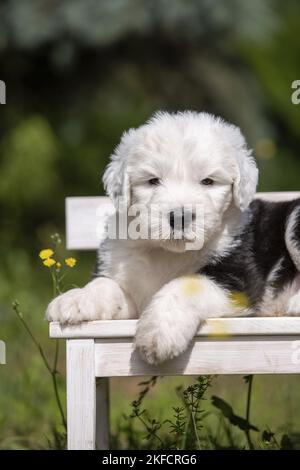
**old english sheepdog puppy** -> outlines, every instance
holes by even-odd
[[[139,318],[135,342],[142,356],[150,363],[158,363],[175,357],[187,348],[202,321],[211,317],[246,315],[300,315],[300,199],[288,202],[276,203],[254,200],[258,176],[256,164],[239,129],[209,114],[190,112],[172,114],[159,112],[143,126],[125,132],[102,178],[108,194],[118,210],[120,198],[125,198],[127,210],[136,205],[155,211],[140,211],[139,225],[152,229],[143,237],[106,238],[99,250],[96,277],[82,289],[73,289],[53,300],[47,310],[47,320],[72,324],[90,320]]]

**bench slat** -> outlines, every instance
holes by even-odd
[[[197,338],[188,350],[178,357],[157,366],[152,366],[142,361],[131,340],[95,340],[95,372],[97,377],[111,377],[157,375],[177,375],[254,374],[300,373],[300,336],[298,336],[299,341],[295,341],[295,336],[288,336],[252,337],[239,337],[228,339]]]
[[[260,336],[277,335],[300,335],[300,317],[252,317],[250,318],[219,318],[207,320],[199,329],[197,336],[208,337],[218,336],[222,337],[258,335]],[[86,322],[76,325],[63,326],[53,321],[50,325],[50,338],[100,338],[104,339],[119,338],[133,338],[135,334],[137,324],[137,320],[103,320],[99,321]]]
[[[98,249],[103,232],[104,226],[108,211],[113,211],[113,205],[108,197],[99,197],[70,197],[66,198],[65,206],[66,216],[66,241],[67,249],[80,250],[93,250]]]

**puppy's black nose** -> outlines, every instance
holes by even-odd
[[[170,226],[173,230],[175,228],[178,230],[183,230],[185,227],[185,225],[189,225],[195,218],[195,213],[190,211],[191,210],[178,209],[173,210],[175,211],[170,211],[169,216]]]
[[[173,230],[175,228],[178,230],[183,230],[185,225],[185,213],[183,209],[177,209],[179,210],[171,211],[169,214],[170,226]]]
[[[169,215],[170,225],[173,230],[174,228],[175,220],[175,216],[174,211],[171,211]]]

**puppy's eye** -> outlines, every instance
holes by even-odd
[[[151,185],[159,185],[160,181],[159,178],[152,178],[148,180],[148,183]]]
[[[210,178],[206,178],[202,180],[201,183],[201,184],[206,185],[212,185],[214,184],[214,180]]]

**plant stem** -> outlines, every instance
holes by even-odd
[[[184,434],[183,433],[183,438],[181,444],[181,450],[185,450],[186,448],[187,436],[190,423],[190,413],[188,413],[188,416],[186,422]],[[186,410],[188,409],[186,408],[185,408]]]
[[[51,374],[52,376],[53,386],[57,404],[60,412],[61,416],[62,423],[65,429],[66,431],[67,429],[67,425],[60,398],[57,385],[57,381],[56,377],[58,373],[57,368],[59,353],[59,341],[60,340],[56,339],[56,343],[54,361],[52,370]]]
[[[251,401],[252,393],[253,379],[253,375],[249,375],[248,387],[247,394],[246,414],[246,419],[249,424],[250,421],[250,415]],[[245,432],[248,444],[250,449],[253,450],[254,448],[250,435],[250,431],[248,428]]]
[[[197,428],[194,415],[194,412],[191,412],[192,420],[193,422],[194,432],[197,440],[198,450],[201,450],[201,446],[199,437]]]
[[[56,339],[55,352],[54,361],[52,371],[53,369],[53,372],[57,373],[57,368],[59,353],[59,341],[60,340]]]
[[[57,404],[61,417],[62,423],[66,431],[67,431],[67,424],[63,409],[59,394],[58,389],[56,377],[57,375],[57,371],[53,371],[53,373],[51,373],[53,386],[54,391]]]
[[[13,302],[13,308],[19,319],[20,320],[31,339],[39,351],[40,354],[45,366],[49,372],[50,374],[52,371],[51,367],[45,355],[41,345],[38,342],[31,331],[21,312],[20,311],[18,302],[14,301],[16,302]]]
[[[52,279],[53,298],[55,298],[57,294],[57,291],[56,278],[55,274],[52,268],[50,268],[50,271]]]
[[[32,332],[29,326],[25,320],[19,308],[19,304],[16,300],[13,304],[13,310],[14,310],[29,336],[39,352],[43,362],[46,368],[51,375],[53,387],[57,405],[60,413],[63,426],[67,431],[67,424],[63,409],[58,390],[57,379],[57,373],[58,375],[57,367],[59,352],[59,343],[56,339],[56,346],[53,367],[51,367],[47,359],[42,347],[38,342]]]
[[[140,421],[145,427],[148,433],[155,437],[162,445],[163,443],[163,442],[161,438],[160,439],[159,435],[152,431],[150,427],[148,425],[139,414],[138,416],[137,416]]]

